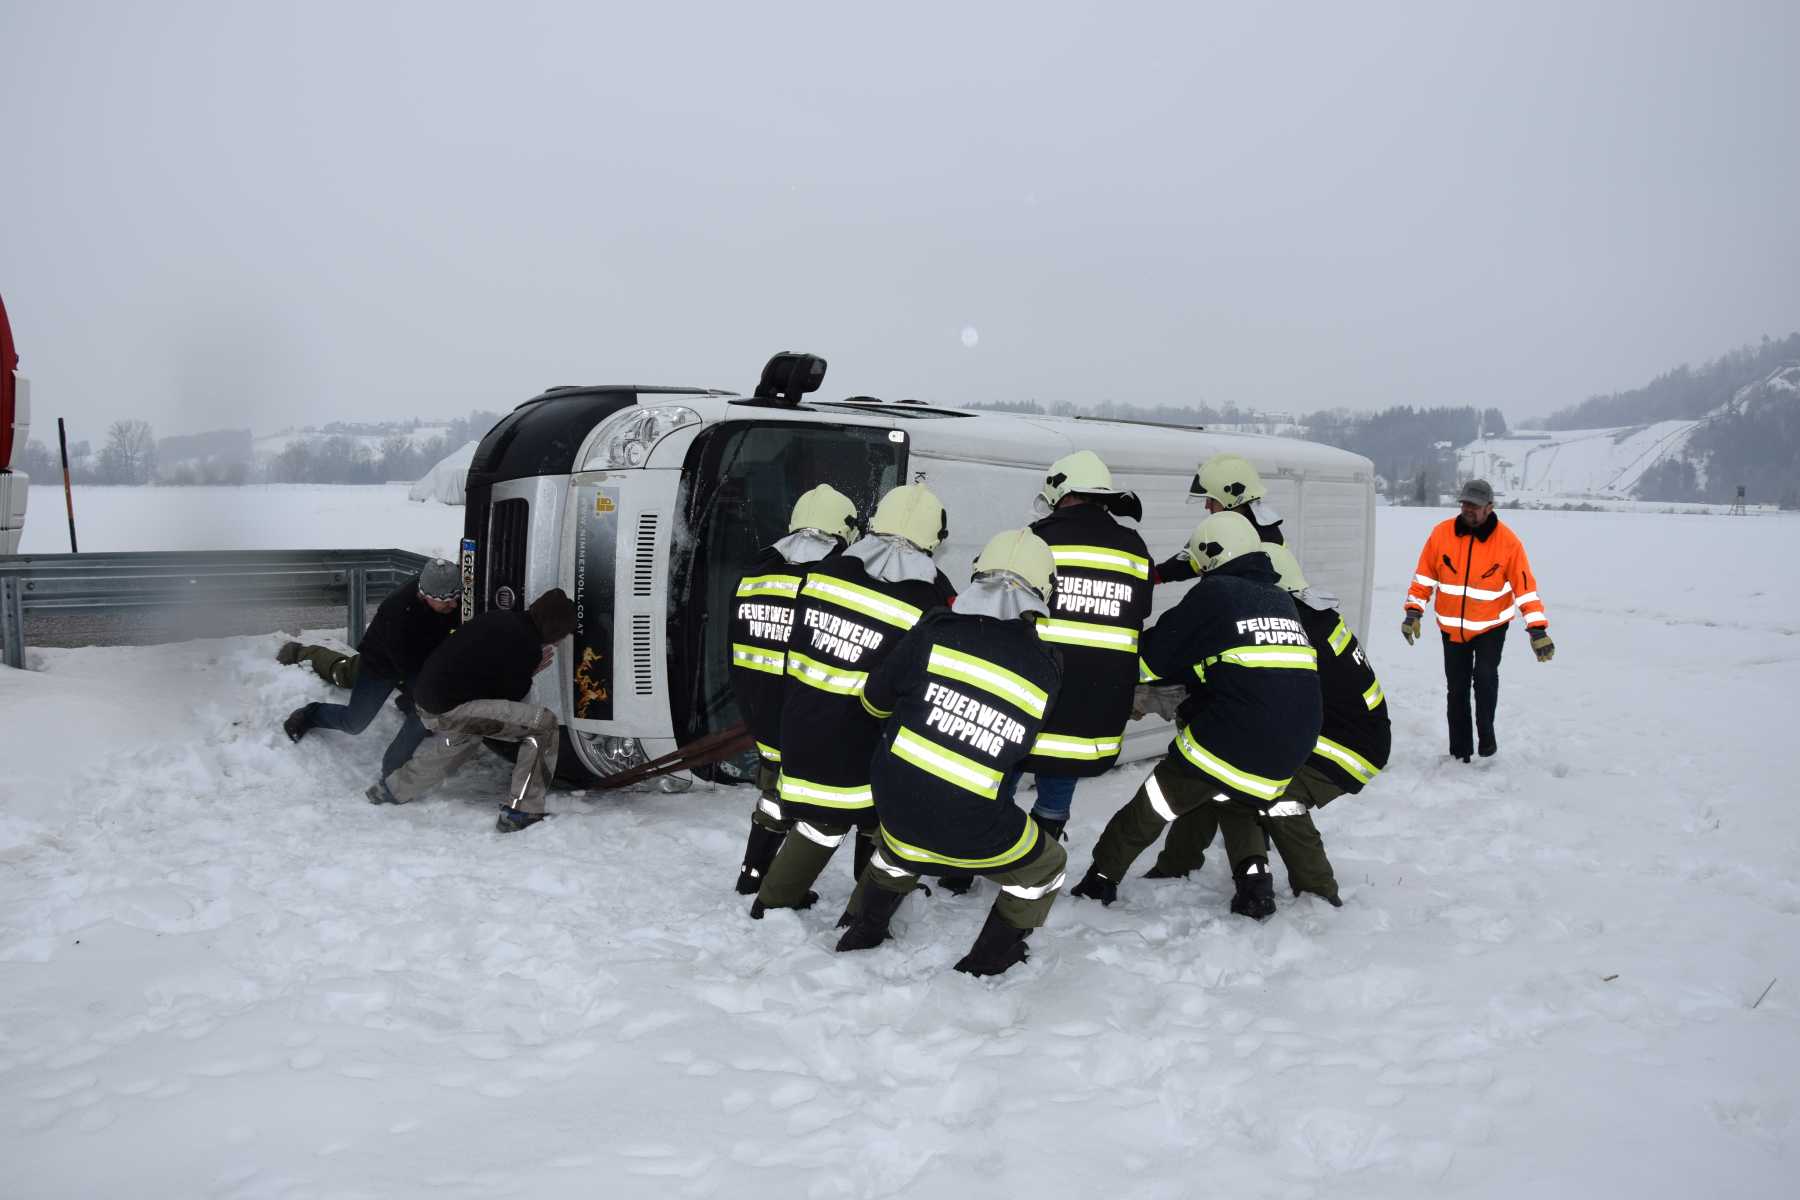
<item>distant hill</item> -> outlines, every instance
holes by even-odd
[[[1695,420],[1721,409],[1746,387],[1760,382],[1788,362],[1800,360],[1800,332],[1776,341],[1765,336],[1759,346],[1743,346],[1697,368],[1684,364],[1662,375],[1643,387],[1588,399],[1557,412],[1531,427],[1547,430],[1577,430],[1639,425],[1670,420]]]

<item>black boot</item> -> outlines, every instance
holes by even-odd
[[[972,874],[958,873],[945,873],[939,877],[939,883],[948,892],[953,895],[960,896],[966,895],[972,888],[975,878]]]
[[[1034,814],[1032,818],[1040,828],[1043,834],[1051,840],[1060,842],[1065,841],[1064,832],[1068,817],[1056,818],[1038,816]]]
[[[785,832],[769,829],[753,822],[749,834],[743,861],[736,884],[736,891],[740,894],[754,894],[760,889],[762,878],[786,837]]]
[[[810,890],[805,893],[800,902],[788,907],[795,911],[809,909],[818,901],[818,893]],[[757,899],[753,903],[749,912],[752,919],[760,920],[769,909],[761,900]]]
[[[282,725],[285,735],[294,743],[300,742],[313,726],[312,714],[314,706],[309,703],[289,714]]]
[[[1205,859],[1191,868],[1182,868],[1166,864],[1160,859],[1145,873],[1144,878],[1155,879],[1183,879],[1188,878],[1192,871],[1199,870]]]
[[[1117,899],[1117,882],[1108,879],[1098,871],[1097,867],[1091,865],[1083,878],[1071,890],[1072,896],[1098,900],[1104,905],[1109,905]]]
[[[838,952],[871,949],[888,939],[890,921],[905,895],[879,887],[872,886],[865,888],[859,911],[835,945]]]
[[[986,976],[1002,974],[1013,965],[1028,960],[1026,940],[1031,931],[1017,928],[1004,920],[996,909],[990,909],[985,922],[973,946],[967,954],[954,965],[956,971],[978,976]]]
[[[1236,892],[1230,904],[1230,912],[1262,921],[1276,912],[1272,878],[1266,860],[1253,857],[1245,863],[1236,881]]]

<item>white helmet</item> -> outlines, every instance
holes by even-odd
[[[1235,512],[1218,512],[1210,515],[1197,526],[1188,543],[1187,551],[1197,569],[1204,573],[1244,555],[1268,549],[1261,541],[1253,525],[1243,516]]]
[[[795,532],[804,529],[814,529],[829,536],[850,540],[856,534],[857,516],[854,504],[844,495],[828,484],[820,484],[803,494],[794,505],[789,524],[789,532]]]
[[[1001,572],[1017,577],[1047,603],[1052,593],[1055,577],[1054,555],[1047,543],[1029,529],[1005,530],[991,538],[974,564],[973,575],[978,578],[986,573]]]
[[[940,501],[930,489],[921,484],[908,484],[895,487],[882,497],[869,524],[870,532],[903,538],[927,553],[932,552],[948,535],[947,515]]]
[[[1277,582],[1279,587],[1288,592],[1297,594],[1306,590],[1309,585],[1296,558],[1286,546],[1272,543],[1266,543],[1260,548],[1267,554],[1278,577]]]
[[[1243,456],[1222,452],[1201,463],[1190,486],[1189,499],[1212,499],[1224,509],[1235,509],[1264,497],[1266,489],[1256,469]]]

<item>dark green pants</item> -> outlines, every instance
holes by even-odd
[[[961,872],[992,879],[1001,890],[992,907],[1002,920],[1016,929],[1032,930],[1042,926],[1064,882],[1067,855],[1059,842],[1044,836],[1039,854],[1024,864],[983,871]],[[878,844],[846,908],[847,916],[857,916],[865,890],[871,886],[906,896],[918,886],[920,878],[912,865]]]
[[[1296,802],[1309,810],[1292,815],[1264,814],[1258,822],[1284,863],[1292,891],[1337,899],[1338,891],[1334,873],[1309,809],[1322,807],[1343,793],[1335,783],[1309,764],[1301,767],[1272,809],[1278,813],[1286,802]],[[1156,867],[1166,875],[1199,870],[1219,825],[1216,812],[1203,806],[1182,815],[1170,827]],[[1243,858],[1227,833],[1226,848],[1235,875]]]
[[[358,655],[348,655],[324,646],[313,645],[302,647],[295,661],[309,664],[317,675],[328,683],[341,688],[350,688],[355,684],[360,659]]]
[[[857,838],[873,838],[873,826],[857,829],[849,820],[842,823],[821,823],[806,819],[793,819],[787,831],[787,835],[766,874],[757,895],[758,902],[766,909],[805,907],[809,892],[840,844],[855,830]]]
[[[1196,813],[1201,823],[1195,830],[1205,834],[1202,851],[1216,830],[1223,833],[1227,852],[1235,866],[1252,857],[1266,856],[1266,841],[1257,819],[1257,809],[1247,799],[1222,788],[1218,782],[1191,769],[1172,754],[1160,762],[1130,801],[1112,816],[1094,849],[1094,867],[1114,883],[1122,879],[1140,853],[1161,837],[1166,827]]]

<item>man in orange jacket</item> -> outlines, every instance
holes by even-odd
[[[1497,752],[1494,721],[1498,690],[1498,670],[1507,626],[1515,616],[1522,615],[1538,662],[1550,662],[1555,649],[1547,628],[1548,621],[1524,547],[1517,537],[1494,513],[1492,487],[1478,478],[1463,485],[1458,516],[1435,525],[1424,546],[1406,600],[1402,633],[1410,646],[1420,634],[1422,613],[1436,590],[1435,615],[1443,641],[1450,754],[1467,764],[1475,753],[1487,758]],[[1475,735],[1472,739],[1469,703],[1472,688],[1475,700]]]

